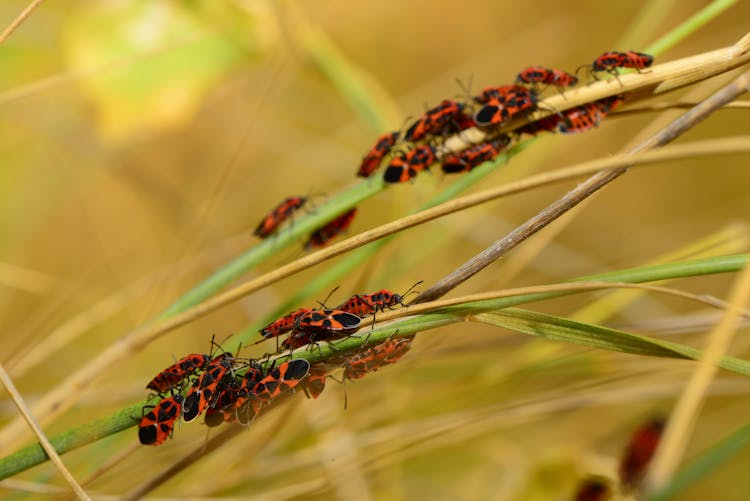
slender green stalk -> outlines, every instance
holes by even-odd
[[[666,501],[674,499],[693,484],[701,480],[738,453],[750,446],[750,424],[746,424],[729,435],[700,456],[692,461],[676,474],[669,484],[660,490],[648,496],[645,501]]]
[[[745,227],[735,224],[730,224],[713,234],[703,237],[697,241],[658,257],[651,261],[649,265],[672,262],[744,251],[748,246]],[[630,304],[645,294],[646,290],[616,290],[608,293],[599,298],[588,303],[567,317],[573,320],[589,323],[602,323],[607,319],[622,311]]]
[[[62,454],[83,446],[97,441],[134,426],[140,421],[142,402],[122,409],[111,416],[87,423],[51,438],[51,442],[58,454]],[[47,460],[47,456],[41,445],[36,443],[0,460],[0,480],[30,468]]]
[[[663,264],[610,272],[573,279],[569,282],[600,281],[642,283],[671,279],[739,271],[747,261],[750,254],[738,254],[740,255],[712,257],[674,263]],[[569,293],[549,292],[470,303],[471,310],[465,309],[467,305],[453,306],[440,310],[453,313],[470,313],[474,306],[479,306],[487,311],[525,304],[529,302],[550,299],[563,296]]]
[[[363,344],[373,345],[384,341],[392,337],[405,337],[451,324],[465,322],[465,318],[470,312],[473,320],[526,334],[543,337],[555,341],[644,356],[698,360],[703,352],[689,346],[640,335],[636,335],[613,329],[575,322],[563,318],[515,308],[505,308],[500,311],[494,311],[486,302],[463,305],[464,314],[448,313],[429,313],[334,342],[335,348],[329,344],[320,348],[294,354],[294,358],[305,358],[312,362],[325,360],[340,353],[361,349]],[[736,357],[724,356],[717,364],[720,368],[746,376],[750,376],[750,362]],[[282,356],[280,360],[287,360],[290,356]]]
[[[737,0],[715,0],[668,33],[646,48],[645,52],[652,55],[659,55],[694,33],[707,24],[730,7],[737,3]]]
[[[675,0],[661,0],[654,2],[645,2],[635,14],[635,18],[630,23],[628,28],[613,47],[619,50],[637,50],[645,44],[645,40],[649,38],[652,32],[660,26],[664,21],[673,18]]]
[[[351,63],[331,41],[325,33],[310,27],[302,38],[309,56],[312,60],[336,88],[339,93],[353,108],[357,113],[370,127],[373,132],[380,134],[395,127],[399,120],[395,107],[385,99],[376,99],[377,94],[382,94],[374,88],[374,84],[362,71]]]

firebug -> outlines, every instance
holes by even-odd
[[[655,453],[661,438],[666,423],[664,419],[660,418],[655,418],[650,420],[635,431],[631,437],[620,463],[619,468],[619,475],[621,484],[625,490],[632,489],[637,485],[644,475],[649,464]]]
[[[398,305],[405,307],[403,300],[416,286],[422,283],[421,280],[410,287],[403,295],[383,289],[374,293],[366,294],[356,294],[340,305],[336,309],[356,315],[360,317],[365,317],[380,311],[384,311],[392,308]]]
[[[138,434],[140,443],[144,445],[159,445],[172,436],[175,423],[182,413],[184,399],[182,395],[177,394],[163,399],[154,406],[147,414],[143,416],[139,424]]]
[[[300,308],[274,321],[259,331],[264,338],[276,337],[291,331],[294,327],[296,319],[302,315],[311,312],[313,308]]]
[[[385,156],[389,154],[399,137],[400,133],[398,130],[381,135],[378,139],[375,144],[364,157],[358,171],[357,176],[366,178],[373,174],[377,170]]]
[[[282,344],[284,348],[293,349],[316,341],[336,339],[355,332],[361,325],[360,317],[351,313],[335,309],[328,309],[324,310],[314,310],[297,318],[294,330]]]
[[[412,337],[407,337],[388,340],[382,343],[373,346],[351,357],[344,362],[344,379],[354,380],[363,378],[369,373],[376,371],[383,366],[395,363],[401,359],[411,348]]]
[[[607,478],[591,476],[582,480],[577,487],[576,493],[573,499],[575,501],[605,501],[611,498],[611,485]]]
[[[502,136],[494,140],[478,144],[457,153],[452,153],[443,157],[442,162],[442,169],[444,173],[458,173],[470,171],[481,164],[492,160],[507,147],[511,139],[507,136]]]
[[[384,175],[384,181],[387,183],[394,183],[405,182],[415,177],[420,172],[429,168],[436,161],[435,150],[431,145],[419,145],[402,155],[393,158],[388,165]]]
[[[507,85],[503,86],[489,86],[484,88],[481,93],[473,98],[476,103],[483,104],[487,104],[492,99],[504,99],[513,95],[516,93],[523,93],[528,92],[528,89],[519,85]]]
[[[328,372],[324,363],[317,363],[315,364],[311,364],[309,374],[302,384],[305,392],[308,397],[315,399],[322,393],[325,388],[326,380],[328,376]]]
[[[348,229],[352,222],[356,214],[357,210],[355,207],[332,220],[312,233],[308,241],[305,245],[306,250],[313,248],[321,248],[327,245],[334,237]]]
[[[552,85],[560,89],[574,86],[579,82],[576,76],[561,70],[548,68],[539,66],[531,66],[523,70],[517,75],[516,82],[520,84],[537,84]]]
[[[253,396],[262,403],[267,403],[282,393],[291,391],[309,374],[310,368],[310,364],[307,360],[301,359],[296,359],[288,361],[273,369],[255,385],[252,391]]]
[[[222,388],[212,404],[205,410],[205,424],[210,427],[217,426],[223,422],[231,420],[233,414],[231,411],[227,412],[228,409],[232,409],[234,404],[240,395],[241,389],[240,382],[234,377],[225,377],[222,384]]]
[[[226,384],[225,380],[225,376],[233,377],[232,372],[233,360],[230,354],[224,352],[223,356],[217,357],[212,360],[207,367],[205,372],[195,381],[186,395],[184,405],[184,420],[188,422],[192,421],[208,407],[213,405]]]
[[[279,226],[285,221],[291,217],[293,213],[302,208],[308,201],[308,197],[288,197],[266,215],[261,221],[253,233],[260,238],[265,238],[276,232]]]
[[[148,383],[147,388],[159,393],[167,392],[187,377],[206,367],[211,360],[211,356],[204,354],[191,354],[184,357],[165,369],[156,376]]]
[[[490,95],[481,109],[475,114],[474,119],[479,127],[496,126],[506,122],[518,116],[523,113],[527,113],[536,109],[537,105],[537,98],[535,90],[520,86],[512,86],[516,88],[505,92],[496,96]]]
[[[524,134],[535,135],[540,132],[555,132],[562,119],[560,114],[555,113],[538,120],[529,123],[513,131],[517,134]]]
[[[404,140],[413,142],[418,141],[429,135],[440,135],[446,127],[461,120],[464,105],[455,101],[449,99],[445,99],[437,106],[429,110],[411,125],[407,130],[404,136]]]
[[[597,57],[591,65],[592,71],[597,72],[616,72],[616,68],[630,68],[640,70],[647,68],[653,63],[653,56],[647,54],[630,51],[625,52],[609,51]]]
[[[558,131],[563,134],[572,134],[584,132],[596,127],[612,110],[622,102],[621,96],[612,96],[600,100],[569,109],[563,112],[563,117],[558,125]]]
[[[597,79],[596,72],[606,72],[611,74],[619,80],[618,68],[629,68],[637,70],[639,72],[644,69],[651,66],[653,62],[653,56],[646,54],[633,51],[622,52],[612,51],[608,51],[597,57],[591,65],[582,65],[578,70],[584,67],[590,67],[593,78]]]
[[[225,411],[225,419],[232,419],[236,418],[240,424],[249,424],[254,418],[260,410],[260,404],[255,398],[253,391],[257,384],[264,378],[264,374],[260,365],[256,363],[251,363],[243,377],[236,394],[237,396],[229,409]]]

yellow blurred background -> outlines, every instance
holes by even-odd
[[[31,404],[103,348],[156,315],[196,283],[256,242],[251,231],[265,212],[285,196],[324,192],[331,195],[355,182],[356,165],[377,136],[445,98],[462,95],[457,79],[479,87],[509,83],[523,66],[538,64],[573,70],[606,50],[641,50],[705,5],[705,1],[601,2],[583,0],[520,2],[165,1],[44,2],[0,48],[0,357],[18,387]],[[158,496],[248,496],[259,499],[568,499],[577,478],[588,472],[612,475],[628,434],[645,416],[669,410],[693,367],[690,362],[638,357],[557,345],[474,323],[422,334],[401,363],[346,387],[349,408],[343,409],[344,388],[331,382],[319,400],[306,401],[301,395],[155,491]],[[601,192],[563,225],[557,223],[459,288],[457,294],[544,283],[650,263],[723,231],[726,253],[748,252],[749,174],[742,156],[726,156],[678,162],[631,172]],[[536,190],[435,221],[404,233],[371,263],[341,281],[339,295],[383,288],[402,292],[419,279],[428,286],[565,192],[572,184]],[[161,338],[124,363],[109,368],[71,411],[44,428],[51,435],[101,417],[145,397],[145,383],[176,356],[206,351],[212,334],[220,340],[261,320],[311,278],[336,265],[336,260],[274,285]],[[671,111],[613,118],[593,132],[577,136],[547,136],[486,179],[479,189],[620,151],[681,112]],[[601,323],[700,346],[718,314],[676,299],[646,295]],[[118,495],[158,473],[207,439],[204,427],[195,423],[178,426],[173,440],[158,448],[140,447],[86,487],[91,493]],[[723,371],[713,387],[687,454],[689,458],[747,421],[749,382]],[[362,203],[350,235],[406,215],[453,181],[435,172],[412,185],[396,186]],[[730,45],[747,32],[750,3],[740,2],[656,60],[665,61]],[[744,470],[750,455],[745,451],[682,498],[746,500],[750,482]],[[79,481],[138,441],[132,429],[63,457]],[[719,111],[680,141],[748,134],[747,110]],[[374,116],[348,98],[333,62],[343,62],[365,84]],[[718,275],[678,281],[675,287],[725,298],[734,277]],[[533,309],[570,317],[596,296],[581,295],[534,305]],[[700,100],[732,77],[726,74],[661,100]],[[64,485],[49,464],[18,476],[41,484]],[[301,242],[247,275],[253,277],[301,255]],[[0,3],[0,27],[6,26],[29,2],[10,0]],[[8,423],[18,413],[4,392],[0,422]],[[50,335],[71,337],[48,354]],[[748,358],[744,341],[732,355]]]

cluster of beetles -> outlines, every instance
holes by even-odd
[[[562,70],[533,66],[520,71],[513,85],[489,87],[462,103],[448,98],[427,111],[403,131],[392,131],[380,136],[362,159],[356,176],[370,178],[385,164],[383,182],[399,183],[411,180],[438,162],[445,174],[467,173],[481,164],[492,160],[523,134],[534,135],[544,131],[572,134],[593,129],[623,100],[621,96],[613,96],[549,115],[515,129],[512,134],[495,132],[501,127],[538,109],[539,93],[552,86],[562,93],[578,84],[578,77]],[[190,423],[203,413],[208,427],[231,421],[247,425],[260,413],[277,402],[277,398],[300,389],[314,399],[320,395],[333,370],[343,368],[342,381],[359,379],[383,366],[397,362],[411,347],[412,337],[400,337],[370,346],[355,354],[338,354],[326,361],[312,364],[304,359],[292,359],[275,366],[267,360],[243,358],[218,349],[218,353],[187,355],[157,374],[146,386],[160,399],[155,405],[144,406],[138,430],[140,443],[148,445],[158,445],[170,438],[179,419]],[[274,321],[259,331],[264,340],[288,334],[281,344],[285,350],[350,336],[360,328],[364,319],[380,312],[400,306],[413,287],[403,295],[384,290],[366,294],[356,294],[334,308],[300,308]],[[588,65],[595,79],[600,72],[607,72],[617,78],[619,67],[640,71],[652,64],[653,58],[645,53],[629,52],[605,52]],[[263,218],[253,233],[260,238],[271,237],[308,202],[309,197],[287,197]],[[305,245],[306,249],[323,247],[350,226],[357,209],[353,208],[313,231]],[[457,152],[440,153],[438,147],[449,136],[458,134],[469,128],[479,128],[487,134],[484,141]]]
[[[268,360],[242,358],[221,350],[216,354],[188,354],[156,375],[146,386],[161,398],[155,406],[144,406],[138,432],[140,442],[145,445],[159,445],[172,436],[175,425],[180,418],[187,423],[205,413],[205,424],[212,427],[228,421],[247,425],[264,409],[270,407],[281,395],[291,393],[299,386],[309,397],[317,398],[323,391],[330,372],[343,367],[343,380],[358,380],[384,366],[397,362],[411,347],[411,337],[389,339],[353,354],[341,354],[322,362],[312,364],[304,359],[292,359],[266,369]],[[301,308],[281,317],[260,330],[262,341],[289,333],[282,346],[287,349],[343,338],[357,331],[365,318],[386,310],[404,305],[403,299],[411,290],[402,295],[385,290],[367,294],[356,294],[334,308]]]
[[[468,172],[480,165],[494,159],[524,135],[535,135],[544,131],[563,134],[577,134],[593,129],[611,112],[623,102],[623,96],[616,95],[562,111],[550,110],[551,114],[517,128],[510,133],[498,133],[498,129],[519,118],[528,118],[531,113],[539,109],[539,94],[550,86],[562,93],[578,85],[579,81],[576,75],[557,69],[531,65],[516,76],[515,84],[484,88],[478,95],[468,98],[463,102],[447,99],[427,111],[407,127],[405,131],[396,130],[381,135],[363,158],[356,173],[359,177],[370,178],[384,165],[383,180],[386,184],[401,183],[412,180],[421,172],[429,170],[432,165],[439,163],[444,174],[456,174]],[[618,78],[618,69],[627,68],[640,71],[652,65],[653,56],[632,51],[622,52],[609,51],[599,56],[590,64],[579,68],[589,68],[595,80],[602,71]],[[309,202],[309,197],[293,196],[285,199],[265,215],[255,230],[256,237],[265,238],[276,233],[282,225]],[[335,237],[348,229],[356,214],[356,207],[333,219],[313,232],[305,244],[306,249],[323,248]],[[458,152],[442,153],[438,147],[450,136],[458,134],[469,128],[478,128],[486,133],[485,140]]]

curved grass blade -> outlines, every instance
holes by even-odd
[[[502,311],[477,315],[473,318],[487,324],[503,327],[514,331],[573,344],[639,355],[697,360],[701,357],[701,350],[682,344],[624,332],[614,329],[572,321],[560,317],[514,308],[509,308]],[[717,365],[723,369],[750,377],[750,362],[734,357],[726,356],[721,358]]]

